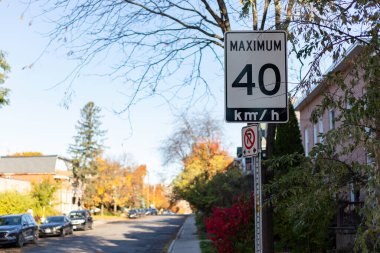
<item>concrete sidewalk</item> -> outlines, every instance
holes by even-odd
[[[200,244],[197,233],[197,228],[195,222],[195,215],[189,215],[186,219],[183,225],[178,233],[177,237],[171,244],[168,250],[168,253],[201,253]]]

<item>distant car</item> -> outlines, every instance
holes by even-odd
[[[41,237],[53,235],[57,235],[64,236],[68,234],[73,234],[73,225],[72,225],[70,220],[65,216],[50,216],[46,218],[46,220],[40,225],[39,230],[39,236]]]
[[[72,211],[70,212],[69,217],[73,226],[73,230],[81,229],[83,230],[92,229],[93,227],[93,219],[89,210],[79,210],[75,211]]]
[[[162,213],[162,215],[175,215],[175,213],[169,210],[164,210]]]
[[[139,214],[137,210],[130,210],[128,213],[128,218],[138,218],[139,216]]]
[[[25,243],[30,242],[35,243],[38,239],[38,227],[33,217],[29,214],[18,214],[14,215],[8,215],[0,216],[0,244],[15,244],[19,247],[22,247]]]
[[[149,211],[150,215],[157,215],[158,213],[157,209],[155,208],[150,208]]]

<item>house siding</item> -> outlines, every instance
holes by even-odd
[[[50,182],[60,182],[60,187],[57,191],[54,197],[53,206],[59,213],[69,213],[73,208],[72,201],[73,193],[73,189],[71,180],[73,176],[71,162],[67,159],[65,159],[58,156],[43,156],[39,157],[19,157],[1,157],[0,160],[1,165],[0,178],[0,191],[11,190],[18,190],[23,189],[23,192],[30,192],[32,183],[40,183],[44,180],[48,180]]]
[[[332,129],[340,126],[341,122],[338,121],[334,122],[331,121],[331,111],[327,110],[323,113],[322,117],[316,122],[312,122],[310,121],[313,110],[319,105],[321,104],[325,94],[329,93],[338,98],[344,96],[343,91],[335,84],[330,84],[328,87],[327,84],[322,82],[306,97],[301,100],[295,108],[300,114],[299,120],[302,140],[305,150],[311,151],[313,147],[316,143],[314,141],[314,126],[318,127],[318,131],[323,127],[323,133],[325,133]],[[344,212],[347,211],[342,203],[342,206],[338,208],[336,215],[336,227],[335,234],[336,248],[337,252],[351,252],[355,239],[355,227],[350,227],[344,224],[344,215],[349,215]],[[354,190],[352,184],[348,184],[337,193],[340,195],[341,200],[346,201],[351,208],[355,205],[359,206],[365,200],[365,191],[360,189],[357,197],[354,197]],[[340,160],[347,163],[356,162],[363,164],[368,164],[368,158],[366,150],[361,146],[357,146],[351,153],[339,157]],[[340,63],[338,69],[334,69],[331,71],[341,71],[346,77],[345,84],[350,85],[353,77],[351,76],[349,72],[351,68],[349,60],[344,63]],[[352,89],[354,97],[359,98],[365,93],[365,85],[363,79],[360,79]],[[342,150],[342,147],[348,144],[349,139],[347,143],[343,143],[339,146],[335,147],[338,153]],[[334,109],[335,118],[340,117],[340,111]],[[349,54],[348,58],[354,60],[355,56]],[[345,108],[351,108],[348,103]],[[324,141],[320,139],[318,141]]]

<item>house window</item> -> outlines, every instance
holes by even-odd
[[[331,129],[335,129],[335,112],[334,110],[330,110],[329,113],[329,127],[330,131]]]
[[[318,144],[318,125],[316,124],[314,124],[313,129],[313,140],[314,146],[317,142]]]
[[[305,148],[305,156],[308,156],[309,150],[309,143],[308,130],[309,129],[305,128],[304,133],[304,138],[305,144],[304,142]]]
[[[350,200],[351,202],[355,202],[356,198],[355,200],[355,191],[354,184],[352,183],[350,183]]]
[[[367,165],[373,165],[374,164],[374,160],[372,154],[371,153],[367,153],[366,155],[366,159]]]
[[[319,123],[318,121],[319,127],[320,140],[318,140],[322,143],[323,143],[323,139],[322,135],[324,132],[323,125],[323,121],[322,117],[320,118],[319,119]]]

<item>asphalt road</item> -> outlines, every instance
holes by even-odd
[[[74,231],[74,235],[69,235],[65,237],[56,237],[40,238],[36,244],[27,244],[21,249],[12,246],[0,247],[0,253],[58,253],[80,253],[84,252],[105,253],[163,253],[165,248],[168,247],[172,239],[174,239],[180,227],[184,223],[185,216],[177,216],[147,216],[142,218],[131,220],[109,221],[95,220],[93,230],[83,231]]]

